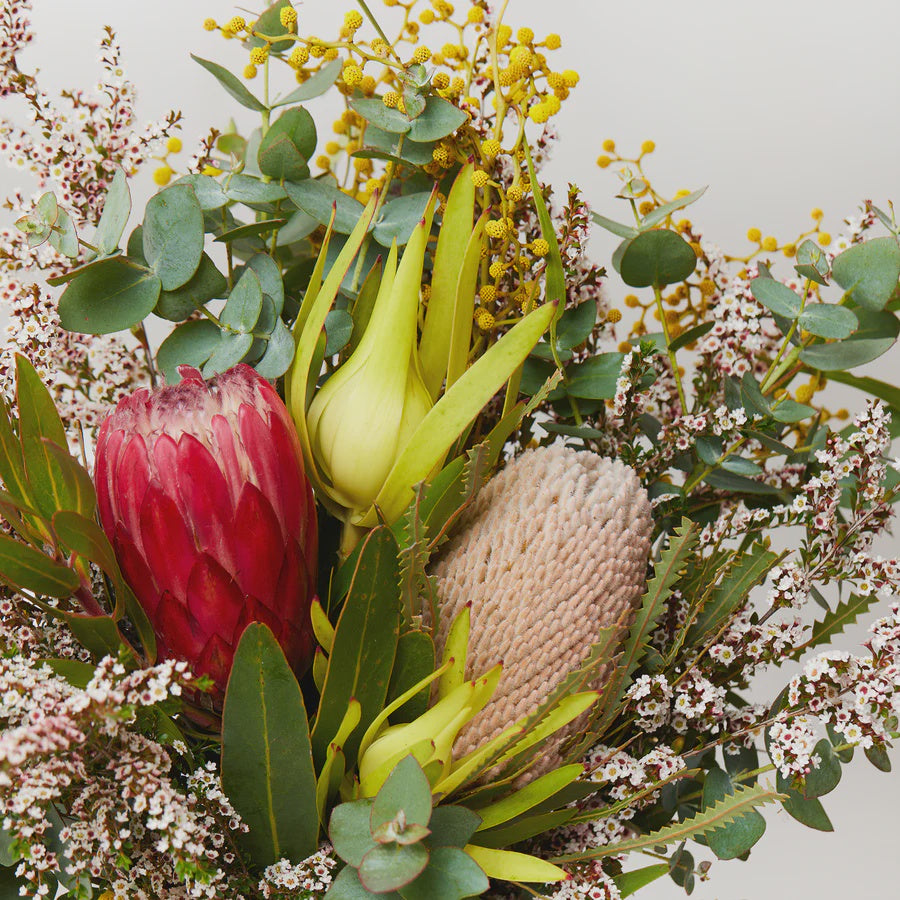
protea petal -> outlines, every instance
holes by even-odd
[[[276,605],[276,588],[282,561],[285,557],[285,549],[280,525],[271,505],[259,489],[249,483],[244,485],[236,512],[236,521],[240,523],[243,533],[254,535],[252,541],[242,540],[235,543],[235,577],[243,592],[270,604],[274,609]]]

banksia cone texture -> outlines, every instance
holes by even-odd
[[[453,753],[457,757],[473,750],[519,719],[537,709],[553,688],[586,658],[601,629],[619,623],[624,627],[643,593],[652,527],[649,501],[635,473],[624,464],[561,446],[530,450],[510,463],[484,487],[430,573],[436,576],[441,611],[435,641],[442,650],[452,621],[466,603],[471,602],[471,627],[466,677],[471,678],[502,661],[505,669],[495,696],[461,734]],[[556,736],[532,775],[559,765],[558,744],[576,729],[574,724]],[[608,675],[608,668],[599,673],[593,687],[600,688]]]
[[[247,365],[239,365],[207,382],[195,368],[181,367],[182,382],[150,392],[141,389],[120,402],[101,428],[96,455],[95,480],[102,526],[112,542],[125,577],[155,628],[160,658],[182,658],[215,681],[218,699],[224,690],[238,640],[249,622],[259,621],[273,629],[294,669],[302,671],[314,650],[308,609],[315,589],[317,538],[315,504],[303,467],[298,438],[285,407],[272,386]]]

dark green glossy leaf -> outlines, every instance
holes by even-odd
[[[241,334],[246,334],[253,330],[260,316],[263,303],[263,296],[259,278],[253,269],[246,269],[231,292],[219,318],[221,325]]]
[[[835,257],[832,263],[832,273],[835,281],[863,307],[873,310],[881,310],[896,291],[900,277],[900,248],[895,237],[883,237],[869,240],[850,247]]]
[[[157,364],[168,384],[176,384],[181,380],[177,370],[178,365],[188,365],[199,368],[208,360],[219,343],[221,332],[215,324],[206,320],[186,322],[174,329],[158,349],[157,356]]]
[[[266,109],[265,105],[258,100],[244,85],[238,77],[220,65],[211,61],[203,59],[191,53],[192,59],[212,74],[227,92],[241,105],[257,112],[261,112]]]
[[[155,307],[162,287],[160,279],[151,271],[131,266],[115,256],[87,269],[68,286],[58,302],[61,325],[69,331],[96,334],[106,334],[129,329],[147,317]]]
[[[290,330],[281,319],[278,319],[272,332],[265,352],[261,360],[255,366],[256,371],[265,378],[272,379],[278,378],[288,370],[293,359],[295,351],[295,345],[293,336]]]
[[[46,596],[56,598],[69,598],[78,587],[80,582],[76,573],[68,567],[51,559],[43,553],[6,535],[0,534],[0,576],[7,583],[17,588],[29,591],[39,596]]]
[[[373,833],[381,826],[395,819],[402,809],[405,814],[406,822],[412,824],[427,825],[432,815],[432,798],[430,785],[420,765],[413,756],[409,755],[400,760],[393,769],[378,792],[371,809],[370,827]]]
[[[779,772],[776,777],[777,790],[788,796],[783,802],[784,810],[795,819],[808,827],[825,832],[832,832],[834,828],[820,801],[816,798],[807,798],[790,787],[789,783]]]
[[[308,161],[315,151],[317,137],[315,124],[309,112],[303,106],[286,110],[271,126],[262,139],[256,156],[261,173],[277,180],[288,180],[299,181],[309,176]]]
[[[102,213],[94,237],[93,242],[101,256],[109,255],[117,250],[132,210],[132,201],[125,173],[121,168],[117,167],[105,199]]]
[[[350,107],[367,121],[383,131],[396,134],[406,134],[410,129],[410,121],[405,115],[397,110],[386,106],[380,96],[371,98],[358,98],[349,100]]]
[[[715,322],[709,321],[704,322],[685,331],[672,340],[669,349],[674,352],[698,340],[710,331],[715,326]]]
[[[765,416],[771,414],[771,408],[768,401],[763,395],[759,385],[751,372],[746,372],[741,381],[741,394],[743,406],[750,414],[757,413]]]
[[[178,322],[183,321],[199,308],[211,300],[223,297],[227,289],[227,280],[218,270],[208,255],[203,253],[197,272],[186,284],[174,291],[161,291],[154,313],[159,316],[168,320]]]
[[[265,867],[285,857],[296,863],[315,852],[318,845],[318,818],[316,810],[316,778],[312,760],[306,713],[300,688],[275,637],[267,626],[251,622],[242,635],[228,682],[223,715],[222,780],[224,790],[250,829],[244,844],[256,866]]]
[[[569,380],[565,387],[566,391],[572,396],[585,399],[608,399],[615,396],[616,383],[620,375],[624,354],[617,352],[610,352],[591,357],[581,363],[569,367]]]
[[[771,277],[759,276],[750,282],[751,291],[755,299],[770,311],[791,320],[796,319],[800,314],[802,298],[792,289]]]
[[[821,759],[818,767],[812,768],[805,778],[803,793],[808,798],[815,798],[823,796],[834,790],[840,781],[842,773],[840,761],[834,753],[832,745],[828,738],[823,738],[816,745],[814,753]]]
[[[273,108],[292,104],[305,102],[326,93],[333,85],[342,69],[343,63],[341,59],[335,59],[325,64],[301,85],[285,97],[273,104]]]
[[[851,310],[845,307],[831,304],[817,303],[808,303],[799,317],[799,324],[801,328],[810,333],[828,339],[842,339],[848,337],[857,329],[859,324],[857,318]]]
[[[597,319],[597,309],[596,304],[592,299],[565,310],[558,322],[556,335],[559,348],[570,349],[576,347],[583,343],[592,331]]]
[[[209,175],[195,174],[188,174],[175,181],[174,185],[186,184],[192,187],[202,211],[208,211],[219,209],[228,203],[228,199],[219,181]]]
[[[576,809],[569,809],[524,815],[496,827],[479,832],[475,841],[478,845],[500,849],[511,846],[554,829],[562,827],[576,814]]]
[[[422,143],[436,141],[453,133],[458,128],[466,122],[467,114],[445,99],[435,96],[429,96],[425,102],[424,110],[410,122],[407,136],[409,140]]]
[[[308,180],[298,183],[285,183],[285,189],[290,200],[300,209],[317,220],[321,225],[330,223],[333,206],[337,208],[334,226],[334,230],[343,234],[349,234],[363,213],[363,207],[361,203],[327,182],[318,180]]]
[[[864,753],[869,762],[878,769],[883,772],[890,772],[892,768],[891,760],[885,748],[881,745],[873,745],[864,749]]]
[[[387,698],[388,703],[401,695],[433,671],[435,663],[435,649],[431,635],[424,631],[409,631],[400,636],[397,649],[397,654],[391,676]],[[418,694],[407,702],[395,713],[391,717],[392,724],[411,721],[426,711],[431,689],[426,687]]]
[[[326,339],[325,356],[329,357],[339,352],[349,343],[353,330],[353,319],[345,309],[332,309],[326,317],[325,324]]]
[[[745,458],[734,454],[730,454],[722,460],[721,466],[724,470],[749,477],[755,477],[763,474],[763,469],[756,463],[751,460]]]
[[[406,900],[458,900],[483,894],[490,886],[487,876],[472,858],[462,850],[454,847],[439,847],[432,850],[428,865],[424,872],[412,882],[399,890],[400,895]]]
[[[337,733],[351,697],[361,704],[361,721],[343,747],[349,766],[354,765],[361,736],[383,708],[397,646],[400,616],[397,544],[387,528],[379,527],[370,532],[361,548],[351,584],[336,626],[334,641],[312,738],[313,751],[320,766],[324,761],[327,747]]]
[[[401,196],[385,204],[374,230],[374,239],[388,249],[395,239],[400,247],[405,245],[409,240],[415,227],[423,220],[426,208],[431,197],[431,191]]]
[[[463,806],[449,805],[439,805],[432,810],[431,818],[428,824],[432,833],[429,839],[429,843],[433,848],[447,846],[462,848],[469,843],[481,822],[480,816],[469,808]]]
[[[206,379],[218,373],[226,371],[243,360],[253,344],[253,337],[249,334],[240,334],[222,331],[219,336],[218,344],[201,370]]]
[[[424,844],[400,845],[395,843],[378,845],[368,852],[363,859],[358,871],[360,883],[369,890],[381,894],[399,889],[408,884],[421,874],[428,864],[430,854]]]
[[[734,859],[746,853],[764,834],[766,826],[765,820],[757,810],[751,810],[721,828],[710,832],[706,836],[710,849],[721,859]],[[734,788],[727,773],[720,768],[712,768],[707,772],[703,789],[703,802],[704,808],[710,807],[734,792]]]
[[[159,277],[163,289],[169,291],[177,289],[188,282],[197,270],[203,253],[204,240],[203,213],[196,195],[190,185],[180,184],[168,187],[151,198],[146,207],[143,223],[143,252],[148,263]]]
[[[663,286],[684,281],[692,274],[696,266],[697,258],[692,246],[676,232],[662,229],[642,233],[628,243],[620,259],[620,273],[624,282],[632,287]]]
[[[373,799],[363,799],[337,805],[332,812],[329,824],[328,834],[337,855],[351,866],[358,868],[364,856],[376,843],[371,836],[370,819]]]

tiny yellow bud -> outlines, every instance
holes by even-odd
[[[840,408],[835,412],[834,416],[840,420],[844,420],[849,419],[850,415],[848,410],[844,408]]]
[[[479,24],[484,21],[484,8],[477,6],[472,6],[467,13],[467,21],[471,24]]]
[[[338,58],[339,54],[337,48],[327,48],[322,55],[323,60],[327,62],[333,61]]]
[[[244,18],[240,16],[234,16],[224,26],[226,30],[234,34],[237,34],[243,31],[246,27],[246,22]]]
[[[810,384],[804,384],[797,387],[794,393],[797,403],[806,404],[812,399],[814,392],[814,386]]]
[[[819,208],[814,208],[810,214],[813,219],[817,221],[822,219],[824,216],[824,212]]]
[[[497,239],[502,239],[506,234],[506,225],[504,221],[500,220],[493,220],[486,223],[485,230],[489,237]]]
[[[294,8],[290,6],[286,6],[281,9],[279,13],[280,22],[283,27],[289,30],[293,30],[293,28],[296,24],[298,19],[298,14]]]
[[[757,243],[761,242],[762,234],[759,228],[753,227],[747,230],[746,236],[749,241]]]
[[[830,233],[826,232],[820,232],[817,239],[819,244],[824,247],[829,245],[832,240]]]
[[[636,295],[630,294],[625,296],[623,303],[630,308],[634,308],[640,305],[639,299]]]
[[[602,149],[608,153],[614,152],[616,148],[615,141],[611,139],[605,139],[602,144]]]
[[[267,60],[269,53],[268,46],[266,46],[253,48],[250,52],[250,63],[255,66],[263,65]]]
[[[600,155],[597,159],[597,165],[601,168],[606,168],[611,164],[612,160],[609,156],[605,155]]]
[[[218,26],[216,20],[212,18],[206,18],[203,23],[203,28],[208,31],[216,30]]]
[[[183,145],[181,139],[175,136],[167,138],[166,146],[167,151],[171,153],[179,153],[182,149]]]
[[[576,86],[580,78],[577,72],[573,70],[566,70],[562,73],[566,87],[572,88]],[[605,145],[603,149],[606,149]]]
[[[528,110],[528,115],[531,120],[538,124],[542,124],[549,120],[550,114],[549,107],[544,103],[537,103]]]
[[[496,298],[497,293],[496,288],[492,285],[485,285],[481,287],[479,295],[483,304],[493,302]]]
[[[431,58],[432,54],[431,50],[426,45],[419,45],[414,52],[412,58],[412,62],[421,64],[426,62]]]
[[[249,80],[254,79],[257,75],[257,67],[251,63],[245,66],[243,73],[244,78]]]
[[[320,168],[326,170],[330,170],[331,166],[331,161],[329,157],[325,155],[319,155],[316,160],[316,165]]]
[[[164,186],[169,184],[174,171],[167,165],[163,165],[154,170],[153,177],[155,183],[160,186]]]
[[[420,13],[419,18],[420,22],[424,24],[430,24],[434,21],[435,17],[434,11],[430,9],[426,9]]]
[[[334,155],[340,152],[341,146],[337,141],[330,141],[325,144],[325,151],[330,155]]]
[[[365,74],[359,85],[360,90],[367,95],[371,95],[375,91],[376,83],[374,77]]]
[[[561,37],[555,33],[547,34],[544,44],[549,50],[558,50],[561,46]]]
[[[202,174],[214,177],[222,174],[222,170],[218,168],[208,164],[203,167]]]
[[[654,152],[656,146],[654,141],[650,140],[647,140],[642,143],[641,148],[641,154],[650,154]]]
[[[387,108],[398,108],[402,96],[397,91],[388,91],[383,95],[382,101]]]
[[[517,203],[522,199],[523,195],[522,187],[516,184],[511,186],[506,193],[507,198],[510,202]]]
[[[521,44],[528,44],[532,42],[534,38],[534,33],[532,29],[526,27],[522,27],[517,32],[517,41]]]
[[[771,252],[777,250],[777,239],[773,236],[765,236],[761,242],[761,246],[764,251]]]
[[[705,278],[701,280],[699,287],[702,298],[708,298],[716,293],[717,288],[715,282],[710,278]]]
[[[500,153],[502,149],[500,142],[494,139],[489,139],[482,142],[481,149],[484,156],[489,159],[492,159]]]
[[[498,46],[503,46],[509,41],[512,35],[512,28],[505,24],[501,24],[497,30],[497,38]]]
[[[606,320],[611,324],[615,324],[622,320],[622,314],[620,310],[613,308],[607,312]]]
[[[546,256],[550,249],[549,242],[543,238],[538,238],[531,243],[530,248],[533,255],[539,258]]]
[[[622,341],[618,347],[618,351],[623,353],[627,353],[633,351],[633,347],[631,343],[627,341]]]
[[[797,249],[796,245],[792,243],[787,243],[782,249],[783,254],[790,259],[796,255]]]
[[[489,178],[488,173],[482,170],[475,170],[472,174],[472,181],[476,188],[482,188],[487,185]]]
[[[482,308],[475,309],[474,318],[475,322],[479,329],[485,332],[490,331],[494,326],[496,321],[494,316],[489,310]]]
[[[655,208],[655,204],[651,201],[647,200],[643,200],[639,205],[638,209],[641,216],[645,216],[651,212]]]

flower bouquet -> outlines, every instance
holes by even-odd
[[[141,898],[624,898],[665,876],[689,894],[711,867],[688,847],[720,859],[745,859],[766,829],[762,808],[773,803],[812,829],[831,829],[823,801],[855,754],[888,771],[900,689],[900,607],[875,607],[900,584],[900,561],[875,556],[872,541],[889,527],[899,478],[887,455],[900,418],[900,388],[852,370],[889,352],[900,331],[900,230],[894,217],[868,202],[836,240],[820,224],[786,245],[751,228],[747,256],[721,252],[686,215],[704,190],[667,197],[650,182],[648,141],[629,159],[607,140],[597,164],[619,170],[618,198],[591,212],[574,185],[561,199],[539,180],[558,112],[580,80],[559,58],[562,39],[506,23],[514,9],[389,0],[378,16],[361,0],[329,40],[307,35],[291,2],[203,26],[229,40],[219,62],[195,55],[199,78],[213,78],[259,125],[214,129],[186,165],[179,165],[178,113],[141,132],[112,31],[102,39],[103,93],[49,95],[16,56],[32,37],[23,0],[0,11],[0,94],[25,101],[30,126],[0,122],[0,151],[39,179],[38,195],[10,197],[11,224],[0,234],[0,290],[9,315],[0,418],[0,880],[5,895]],[[610,263],[631,290],[616,307],[583,247],[593,225],[620,238]],[[767,704],[746,695],[755,673],[797,659],[806,663]],[[860,655],[829,650],[831,639],[864,614],[874,619]],[[129,181],[151,157],[159,190],[134,219]],[[825,407],[826,379],[859,389],[856,414]],[[341,106],[328,138],[305,104],[329,91]]]

